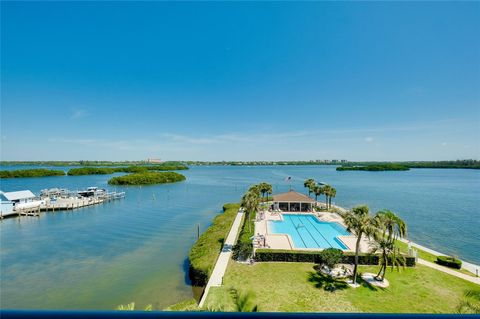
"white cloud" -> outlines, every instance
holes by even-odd
[[[447,146],[447,143],[446,142],[442,142],[441,145],[442,146]]]
[[[366,136],[365,141],[369,143],[373,142],[374,138],[373,140],[373,137],[367,137]]]
[[[86,110],[78,108],[79,109],[72,109],[71,112],[70,119],[76,120],[74,119],[80,119],[89,116],[89,114]]]

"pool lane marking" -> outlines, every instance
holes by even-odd
[[[314,241],[318,247],[319,248],[321,248],[321,245],[317,242],[315,238],[307,228],[305,224],[300,219],[298,216],[294,216],[298,218],[298,222],[299,222],[303,225],[305,229]],[[308,248],[312,248],[310,247],[305,247]],[[313,248],[315,248],[314,246]],[[292,217],[293,219],[293,216]],[[298,233],[298,230],[297,231]],[[303,242],[303,239],[302,240]],[[327,242],[328,244],[328,241]]]
[[[289,221],[292,223],[294,228],[298,234],[302,241],[304,245],[304,248],[308,248],[306,244],[303,239],[303,238],[299,232],[297,228],[293,222],[292,219],[293,216],[289,218]],[[293,241],[293,238],[292,239]]]
[[[328,245],[330,245],[331,248],[333,248],[333,245],[328,241],[330,240],[326,240],[328,239],[324,237],[326,236],[322,236],[324,235],[315,227],[309,217],[308,220],[310,223],[319,234],[324,238]]]

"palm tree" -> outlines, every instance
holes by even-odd
[[[318,196],[324,193],[322,193],[323,190],[321,186],[315,185],[316,186],[312,187],[312,191],[315,195],[315,201],[317,201]]]
[[[245,193],[241,200],[241,206],[244,207],[247,214],[247,219],[249,215],[251,213],[257,212],[256,211],[256,210],[260,202],[259,193],[256,192],[256,190],[251,188],[247,193]]]
[[[231,289],[231,293],[232,293],[235,304],[235,311],[238,312],[258,312],[258,305],[254,304],[253,297],[254,297],[252,293],[250,291],[245,293],[240,293],[235,289]]]
[[[252,192],[256,193],[259,197],[261,193],[260,187],[257,183],[256,185],[251,186],[248,191],[248,192]]]
[[[364,235],[369,238],[375,233],[376,229],[373,220],[372,216],[370,215],[368,206],[364,205],[354,207],[351,211],[348,211],[341,214],[349,232],[353,233],[357,238],[355,250],[355,257],[353,277],[353,284],[356,285],[356,280],[358,265],[358,259],[360,251],[360,244],[361,240]]]
[[[320,188],[322,188],[322,192],[321,192],[324,196],[325,194],[325,203],[327,210],[328,208],[328,198],[331,186],[329,185],[325,185]]]
[[[304,187],[307,188],[308,188],[308,196],[310,196],[313,191],[312,190],[313,186],[315,186],[316,185],[315,180],[310,178],[310,179],[305,180],[304,183]]]
[[[264,182],[263,182],[259,184],[258,183],[258,187],[262,195],[262,198],[265,198],[265,194],[267,197],[268,200],[268,195],[272,193],[273,192],[272,185],[268,183]]]
[[[464,294],[462,299],[460,303],[457,307],[457,312],[461,314],[480,314],[480,290],[467,290]]]
[[[382,250],[381,267],[376,277],[377,280],[383,281],[385,276],[386,269],[388,266],[388,262],[391,261],[391,268],[396,267],[398,270],[400,266],[404,266],[405,261],[399,250],[395,245],[397,238],[402,238],[406,236],[407,232],[407,227],[405,222],[397,215],[389,210],[383,210],[378,212],[374,218],[374,224],[377,228],[377,231],[374,235],[375,242],[372,251]]]
[[[328,197],[329,195],[329,208],[331,208],[331,202],[333,196],[333,199],[336,195],[336,189],[334,187],[330,187],[329,190]]]

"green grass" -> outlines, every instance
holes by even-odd
[[[237,213],[240,206],[239,204],[225,204],[223,213],[216,216],[213,221],[212,225],[202,234],[192,248],[189,254],[189,258],[191,270],[190,271],[194,284],[199,285],[205,284],[212,271],[227,235],[230,230]]]
[[[65,175],[65,172],[61,170],[41,169],[29,169],[25,170],[8,170],[0,171],[0,178],[16,178],[37,177],[57,176],[61,176]]]
[[[192,311],[199,310],[198,306],[198,302],[194,299],[193,298],[191,299],[185,300],[175,304],[171,305],[164,309],[164,311]]]
[[[412,248],[418,251],[418,257],[424,260],[434,263],[436,263],[437,257],[437,256],[412,246]],[[400,250],[400,251],[404,253],[408,253],[408,244],[398,240],[396,241],[396,245]],[[466,274],[471,276],[475,276],[475,274],[474,274],[469,271],[465,269],[460,269],[450,268],[446,267],[446,268]]]
[[[390,282],[390,287],[384,290],[368,288],[365,284],[356,289],[348,288],[331,293],[316,287],[319,283],[312,263],[257,263],[251,266],[230,261],[224,280],[224,286],[211,288],[205,307],[216,308],[220,307],[227,311],[233,310],[233,302],[229,294],[229,289],[234,288],[240,291],[251,291],[255,293],[255,301],[261,311],[336,312],[376,312],[409,313],[453,313],[464,291],[468,289],[478,289],[478,285],[424,266],[419,265],[415,268],[406,268],[398,272],[388,269],[386,277]],[[359,272],[378,272],[378,266],[359,266]]]
[[[114,177],[109,180],[107,184],[116,185],[141,185],[160,184],[177,182],[185,180],[185,176],[181,174],[173,172],[143,172],[130,174],[124,176]]]

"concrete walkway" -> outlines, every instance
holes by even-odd
[[[434,250],[415,243],[403,238],[398,239],[407,244],[411,243],[411,247],[417,248],[424,251],[436,256],[444,255],[446,255]],[[480,274],[480,266],[475,264],[470,263],[463,260],[461,260],[462,262],[462,269],[464,269],[470,272],[475,275],[476,273]]]
[[[225,273],[228,263],[231,257],[233,245],[234,245],[238,235],[241,224],[244,214],[243,210],[239,210],[236,216],[229,233],[226,239],[223,247],[218,258],[213,271],[206,286],[200,301],[199,303],[199,307],[203,307],[209,291],[210,287],[215,286],[221,286],[223,281],[223,277]]]
[[[431,268],[438,270],[443,272],[471,282],[480,285],[480,277],[474,277],[445,267],[425,260],[418,258],[418,264],[424,265]]]

